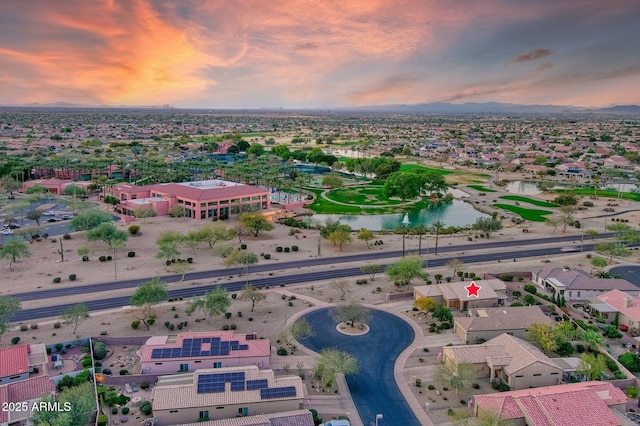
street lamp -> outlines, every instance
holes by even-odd
[[[376,426],[378,426],[378,423],[380,419],[383,419],[383,415],[381,414],[376,414],[375,420],[376,420],[375,422]]]

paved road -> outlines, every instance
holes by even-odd
[[[614,276],[619,275],[624,279],[640,287],[640,266],[628,265],[621,266],[615,267],[609,271],[613,277]]]
[[[329,315],[329,309],[320,309],[303,316],[317,333],[304,341],[305,347],[317,352],[328,347],[338,348],[352,354],[358,359],[360,370],[357,374],[346,377],[349,388],[360,417],[365,425],[375,424],[375,414],[383,414],[383,418],[378,422],[380,426],[394,425],[411,426],[421,426],[401,393],[394,379],[394,365],[398,355],[414,340],[414,332],[409,324],[392,314],[378,310],[372,310],[372,316],[368,324],[372,330],[364,336],[347,336],[336,331],[336,323]]]
[[[444,265],[453,258],[459,259],[466,264],[522,258],[557,255],[562,253],[560,248],[542,248],[513,251],[508,248],[512,245],[522,245],[521,240],[512,242],[499,242],[495,244],[505,249],[485,254],[444,257],[429,260],[429,267],[436,267]],[[282,276],[276,276],[250,280],[252,285],[258,287],[272,287],[310,282],[331,279],[352,277],[364,275],[358,266],[340,269],[327,269],[323,271]],[[11,295],[24,301],[91,293],[124,288],[132,288],[147,280],[148,278],[93,285],[47,290],[38,292],[15,294]],[[217,282],[190,288],[177,289],[169,291],[169,298],[187,298],[201,295],[217,286],[221,286],[232,292],[240,290],[246,283],[245,279],[236,281]],[[36,319],[59,316],[61,311],[74,304],[70,303],[22,310],[11,318],[12,322],[26,321]],[[337,258],[318,258],[305,261],[278,263],[264,266],[278,271],[309,266],[306,262],[313,264],[335,264],[348,257],[370,260],[371,258],[360,255]],[[129,305],[129,296],[96,299],[84,302],[90,311],[116,308]],[[204,279],[214,277],[228,276],[229,269],[200,272],[189,274],[189,280]],[[174,282],[180,280],[178,274],[162,278],[166,283]],[[467,246],[458,246],[457,250],[463,249],[469,251],[478,248],[475,244]],[[593,244],[584,244],[584,251],[592,250]],[[371,255],[386,255],[383,251]],[[255,267],[250,270],[254,272],[261,268]],[[391,257],[387,251],[386,256],[380,258]],[[454,248],[449,245],[448,249]]]

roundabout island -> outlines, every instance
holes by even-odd
[[[393,425],[420,426],[419,422],[400,391],[394,377],[394,365],[399,355],[413,342],[415,335],[412,327],[401,318],[384,311],[372,309],[370,318],[367,324],[368,332],[355,327],[360,334],[345,334],[331,317],[329,307],[313,311],[302,316],[315,330],[315,335],[303,340],[305,347],[316,352],[326,348],[335,348],[349,353],[358,360],[359,371],[355,374],[346,377],[350,392],[360,417],[365,425],[375,420],[377,414],[383,414],[384,422],[380,425]],[[345,329],[351,328],[347,324]]]

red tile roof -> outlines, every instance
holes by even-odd
[[[520,390],[495,394],[479,395],[474,396],[476,405],[479,409],[499,413],[501,418],[505,420],[524,418],[528,425],[537,426],[571,426],[580,424],[617,425],[621,424],[608,406],[624,404],[629,400],[623,391],[606,382],[591,381],[587,382]]]
[[[0,349],[0,377],[5,377],[22,374],[29,371],[29,363],[28,359],[29,345],[21,345],[7,348]]]
[[[54,382],[47,376],[42,376],[15,382],[0,386],[0,401],[5,402],[20,402],[33,400],[41,397],[46,394],[49,394],[55,390]],[[0,410],[0,423],[4,423],[9,420],[8,415],[10,414],[5,410]]]

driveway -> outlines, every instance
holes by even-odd
[[[375,424],[375,414],[382,414],[384,418],[378,421],[380,426],[386,425],[421,426],[401,393],[394,379],[394,365],[398,356],[414,339],[413,328],[403,320],[389,313],[373,309],[369,324],[371,331],[364,336],[347,336],[336,331],[336,322],[330,317],[328,308],[314,311],[303,316],[315,330],[315,336],[305,339],[304,346],[319,353],[322,348],[332,347],[343,350],[353,355],[358,359],[360,370],[357,374],[347,377],[347,382],[353,399],[362,421],[366,426]]]

